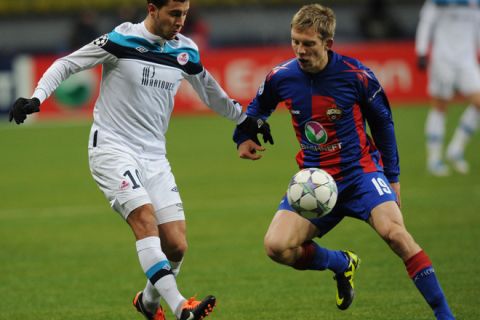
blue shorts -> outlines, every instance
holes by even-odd
[[[372,210],[380,204],[389,201],[396,201],[396,195],[392,189],[385,175],[381,172],[372,172],[358,175],[351,179],[345,179],[341,181],[337,181],[338,195],[337,203],[332,211],[328,214],[319,218],[308,219],[319,229],[318,237],[321,237],[327,233],[341,221],[346,215],[361,220],[368,221]],[[277,210],[287,210],[295,212],[295,210],[289,205],[285,194]]]

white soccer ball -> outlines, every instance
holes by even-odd
[[[332,176],[322,169],[314,168],[307,168],[301,170],[293,176],[289,185],[287,192],[287,198],[288,202],[297,213],[308,219],[321,217],[329,213],[335,206],[337,199],[338,192],[336,184]]]

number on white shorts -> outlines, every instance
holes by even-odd
[[[141,186],[140,178],[138,170],[135,170],[135,173],[138,180],[138,183],[137,181],[133,175],[130,171],[131,170],[127,170],[123,175],[123,176],[127,177],[131,180],[132,184],[132,189],[136,189],[141,187],[142,185]]]

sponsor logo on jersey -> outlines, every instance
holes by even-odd
[[[143,68],[142,78],[141,83],[144,86],[162,89],[165,90],[172,91],[174,88],[174,83],[159,79],[155,77],[156,73],[156,69],[155,66],[149,66]]]
[[[180,65],[182,65],[182,66],[187,64],[189,60],[189,56],[188,53],[184,52],[177,55],[177,60]]]
[[[315,121],[310,121],[306,123],[305,128],[305,135],[310,142],[317,145],[324,144],[327,142],[328,138],[327,132],[321,124]]]
[[[333,104],[332,108],[327,109],[326,114],[330,121],[335,121],[340,119],[343,113],[341,109],[337,108],[337,106]]]
[[[173,192],[178,192],[178,190],[177,186],[174,187],[170,190]]]
[[[106,35],[103,35],[93,41],[93,44],[99,46],[99,47],[103,47],[108,41],[108,34],[104,34]]]
[[[334,144],[322,146],[318,145],[312,145],[302,144],[300,145],[302,150],[309,150],[317,152],[329,152],[338,150],[342,149],[342,143],[336,143]]]

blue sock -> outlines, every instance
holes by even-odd
[[[316,244],[314,260],[312,262],[311,269],[316,270],[323,270],[327,269],[332,270],[335,274],[343,272],[347,269],[348,265],[348,260],[343,252],[338,250],[331,250],[321,247]]]
[[[451,320],[455,319],[448,305],[444,294],[442,290],[435,274],[434,270],[431,266],[422,270],[416,274],[412,280],[427,302],[433,310],[437,320]]]
[[[441,288],[429,258],[423,250],[418,253],[406,261],[405,262],[408,274],[433,311],[437,320],[453,320],[455,319],[449,307],[444,294]]]
[[[348,259],[342,251],[335,250],[331,250],[321,247],[316,243],[312,241],[306,241],[302,246],[304,249],[304,253],[302,257],[297,261],[293,267],[300,270],[324,270],[328,269],[333,271],[335,273],[339,273],[343,272],[347,269],[348,265]]]

